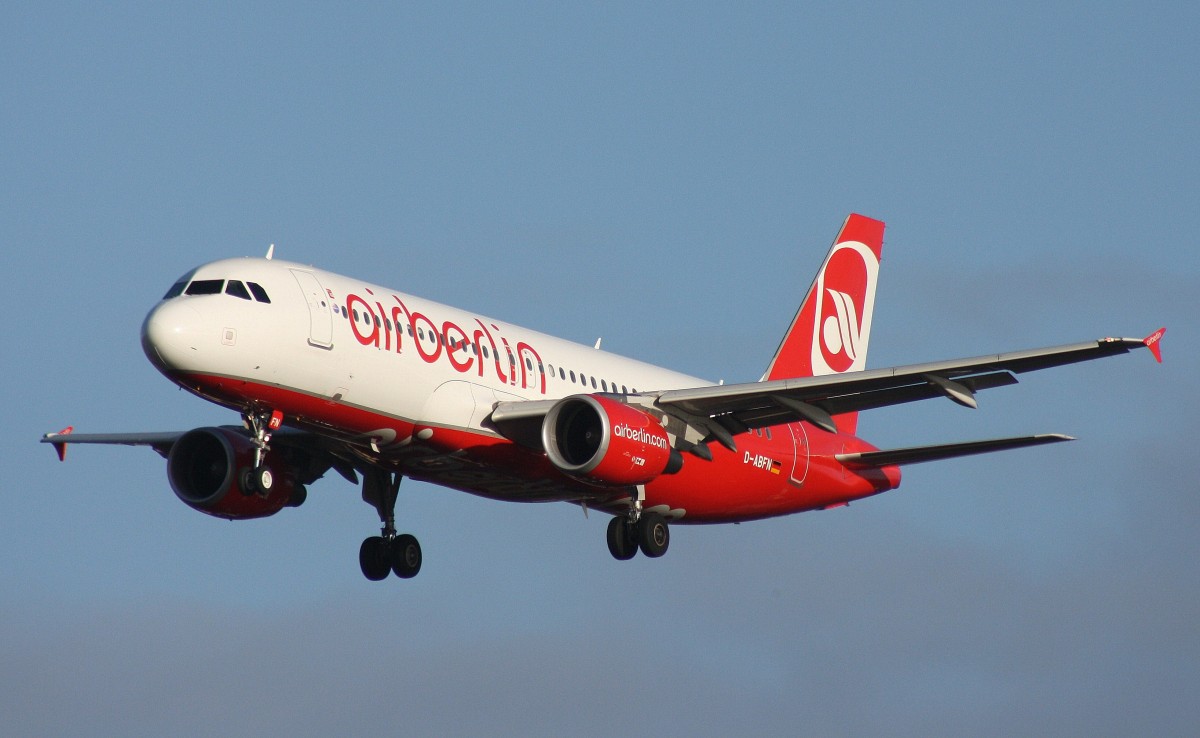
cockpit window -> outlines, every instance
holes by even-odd
[[[166,293],[162,299],[165,300],[177,297],[182,294],[189,281],[185,278],[175,283]]]
[[[235,280],[229,280],[225,288],[225,293],[248,301],[252,299],[250,294],[247,290],[245,285],[241,281]]]
[[[271,301],[265,290],[259,284],[252,282],[247,282],[248,286],[255,299],[260,302],[269,304]]]
[[[186,289],[186,295],[201,295],[220,294],[224,285],[224,280],[195,280]]]

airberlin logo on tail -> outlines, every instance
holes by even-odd
[[[816,291],[818,305],[815,311],[811,352],[812,372],[814,376],[862,370],[865,365],[879,266],[879,260],[868,246],[855,240],[838,243],[817,278]]]
[[[667,439],[659,435],[654,434],[640,428],[634,428],[624,423],[613,426],[613,435],[616,437],[630,440],[662,449],[666,449],[668,445]]]

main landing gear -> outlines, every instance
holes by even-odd
[[[640,549],[647,558],[657,558],[665,554],[669,545],[670,535],[666,518],[656,513],[643,513],[642,508],[645,494],[644,487],[639,487],[631,496],[629,513],[616,515],[609,523],[607,531],[607,541],[610,553],[617,560],[628,560],[634,557]]]
[[[666,553],[670,537],[668,524],[662,516],[651,513],[641,515],[636,523],[627,515],[617,515],[609,523],[607,533],[607,541],[610,553],[617,560],[628,560],[633,558],[639,550],[647,557],[654,558],[660,557]]]
[[[365,577],[372,581],[382,581],[390,572],[403,579],[413,578],[419,572],[422,561],[421,548],[416,538],[409,534],[396,534],[394,510],[402,477],[399,473],[392,473],[377,469],[372,469],[364,474],[363,499],[375,507],[383,524],[380,536],[373,536],[364,540],[360,548],[360,567]]]

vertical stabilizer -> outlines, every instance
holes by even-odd
[[[880,265],[884,228],[884,222],[852,213],[844,223],[764,375],[763,380],[816,376],[864,370],[866,362],[877,281]],[[852,434],[856,427],[857,413],[834,416],[838,429]]]

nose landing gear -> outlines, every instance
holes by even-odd
[[[255,447],[253,467],[241,469],[241,488],[246,495],[256,494],[263,497],[268,496],[274,484],[274,475],[271,469],[263,463],[269,448],[271,432],[281,427],[284,417],[280,409],[269,412],[243,412],[243,423],[253,434],[251,440]]]

